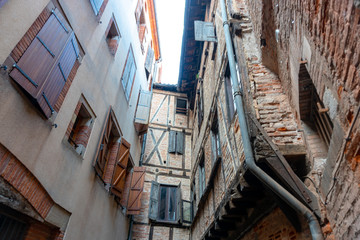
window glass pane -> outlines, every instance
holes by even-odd
[[[168,190],[170,190],[169,204],[168,211],[168,216],[169,216],[168,220],[173,221],[175,221],[176,213],[176,188],[172,187]]]
[[[167,188],[165,187],[161,187],[160,193],[159,210],[159,219],[162,220],[166,220],[165,216],[166,208],[166,192]]]

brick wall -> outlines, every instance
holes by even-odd
[[[356,132],[349,133],[351,124],[355,121],[354,117],[359,107],[360,94],[359,45],[360,28],[359,30],[360,9],[355,7],[353,0],[338,1],[334,0],[313,1],[309,0],[301,1],[257,1],[246,1],[256,37],[255,42],[259,47],[261,38],[266,38],[267,46],[261,49],[262,54],[268,54],[276,50],[278,56],[272,60],[278,64],[278,72],[283,90],[289,97],[291,106],[297,113],[296,119],[300,122],[299,112],[299,69],[301,60],[306,60],[306,68],[320,98],[329,109],[328,113],[334,125],[333,133],[328,151],[323,152],[319,139],[313,134],[305,131],[306,137],[306,144],[309,157],[323,159],[319,161],[314,160],[311,166],[317,176],[316,181],[321,191],[320,196],[325,203],[326,211],[324,215],[330,222],[334,239],[355,239],[359,237],[360,229],[352,227],[360,224],[357,210],[360,180],[357,173],[358,153],[354,148],[348,152],[354,144],[358,146],[358,142]],[[273,38],[275,28],[280,30],[280,38],[278,44]],[[267,67],[272,67],[268,61],[261,62]],[[347,135],[352,135],[351,140],[346,140]],[[270,9],[270,13],[262,13]],[[245,2],[239,0],[235,2]]]
[[[279,208],[274,209],[269,215],[260,220],[249,232],[245,234],[242,240],[252,240],[256,239],[269,240],[278,240],[282,239],[297,240],[301,240],[312,239],[308,228],[299,233],[297,232]],[[307,226],[307,224],[302,224],[303,226]]]

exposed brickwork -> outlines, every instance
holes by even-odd
[[[244,240],[252,240],[256,239],[277,240],[283,239],[296,240],[301,240],[312,239],[310,233],[309,229],[304,230],[298,234],[291,224],[286,218],[279,208],[277,208],[267,216],[262,219],[241,239]],[[306,224],[302,225],[306,227]]]
[[[118,141],[116,141],[111,143],[110,143],[108,147],[109,147],[109,153],[108,160],[105,167],[104,175],[103,179],[105,184],[110,184],[112,179],[116,161],[120,144]]]
[[[54,203],[50,196],[41,184],[31,172],[12,154],[2,145],[0,143],[0,176],[2,177],[18,191],[23,195],[40,215],[44,218],[46,217]]]
[[[43,224],[39,223],[32,223],[29,228],[25,236],[24,240],[46,240],[50,239],[59,240],[62,238],[53,238],[53,230],[49,227]]]
[[[271,138],[273,139],[274,143],[283,145],[286,144],[303,144],[303,141],[301,133],[297,131],[297,126],[295,118],[287,97],[283,90],[280,80],[277,75],[273,73],[264,66],[260,64],[253,64],[249,66],[250,79],[254,82],[253,93],[256,103],[256,109],[260,123]]]

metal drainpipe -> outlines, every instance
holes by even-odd
[[[304,205],[273,179],[261,169],[255,163],[249,136],[242,99],[242,93],[239,86],[235,62],[234,55],[226,9],[225,0],[220,0],[225,38],[230,70],[232,85],[234,92],[234,99],[236,106],[242,139],[245,158],[245,163],[253,174],[271,190],[287,203],[295,210],[306,218],[308,222],[312,237],[315,240],[323,240],[323,237],[321,229],[316,217],[311,210]]]

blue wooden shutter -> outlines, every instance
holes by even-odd
[[[181,192],[181,181],[177,187],[176,196],[177,214],[176,214],[177,216],[176,221],[179,222],[183,221],[182,220],[182,209]]]
[[[170,131],[169,134],[169,141],[168,152],[171,153],[175,153],[176,151],[176,132],[174,131]]]
[[[158,215],[158,211],[159,197],[160,184],[154,181],[152,181],[151,191],[150,194],[149,211],[149,219],[156,220]]]
[[[90,0],[90,2],[96,15],[98,15],[99,12],[103,2],[103,0]]]
[[[176,152],[180,154],[184,154],[184,133],[182,132],[177,132],[176,135]]]

